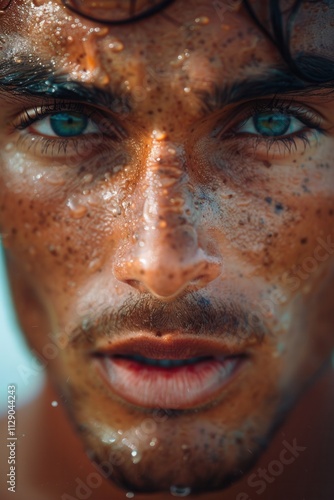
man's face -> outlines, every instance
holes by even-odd
[[[4,88],[0,95],[1,192],[0,222],[16,307],[30,344],[45,358],[50,341],[57,347],[47,361],[48,369],[92,457],[99,462],[111,461],[114,469],[110,479],[135,491],[168,491],[172,486],[189,487],[193,492],[220,488],[252,465],[280,417],[328,359],[333,348],[334,232],[333,99],[325,92],[281,94],[283,62],[277,50],[253,24],[240,2],[191,1],[174,3],[163,12],[131,25],[107,27],[76,15],[57,2],[17,2],[2,16],[2,62],[10,58],[9,71],[22,71],[15,89]],[[322,11],[301,8],[293,41],[293,49],[328,55],[330,36]],[[163,359],[179,359],[181,367],[149,366],[146,358]],[[310,20],[322,27],[319,41],[311,29]]]

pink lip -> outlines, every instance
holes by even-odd
[[[240,346],[223,344],[220,340],[195,337],[190,335],[186,336],[178,336],[174,334],[167,334],[159,338],[140,333],[130,336],[126,336],[110,345],[97,346],[97,350],[93,353],[95,366],[105,382],[113,392],[125,400],[138,406],[153,408],[185,409],[200,406],[210,401],[220,393],[233,378],[246,361],[245,351],[240,352]],[[169,367],[154,366],[132,358],[138,355],[151,360],[189,360],[193,358],[199,358],[195,363]]]
[[[180,409],[189,409],[205,404],[214,398],[234,377],[246,360],[241,356],[204,358],[196,363],[183,366],[164,368],[165,367],[147,365],[130,358],[113,356],[102,356],[95,359],[96,366],[103,379],[116,394],[125,400],[138,406],[153,408]]]

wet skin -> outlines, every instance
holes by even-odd
[[[51,65],[56,73],[114,94],[116,99],[104,97],[97,101],[54,98],[47,84],[38,95],[15,96],[4,89],[0,95],[1,194],[0,223],[14,298],[20,321],[30,343],[40,354],[50,341],[58,347],[57,356],[48,362],[48,371],[95,461],[113,463],[114,471],[110,479],[122,487],[141,492],[168,491],[173,484],[190,487],[193,493],[221,489],[252,465],[275,426],[309,381],[327,364],[333,347],[334,237],[333,221],[334,203],[333,126],[334,102],[327,92],[277,94],[273,89],[257,97],[217,99],[216,86],[230,88],[235,82],[272,77],[272,68],[283,65],[280,55],[241,8],[226,8],[221,18],[208,1],[175,2],[164,13],[132,25],[108,28],[72,14],[59,4],[18,2],[8,10],[3,23],[3,58],[13,57],[12,63],[20,66],[25,59]],[[209,401],[188,410],[146,408],[130,404],[114,393],[97,374],[92,353],[121,339],[145,334],[170,344],[175,338],[211,338],[231,352],[246,353],[246,362],[228,386]],[[88,125],[79,135],[58,137],[48,117],[63,112],[78,121],[78,130],[88,116]],[[324,23],[318,10],[302,10],[293,49],[306,48],[307,24],[312,18]],[[271,120],[287,120],[288,127],[275,137],[268,135]],[[214,319],[209,329],[205,327],[205,311],[209,306]],[[314,37],[308,51],[320,51],[320,42]],[[223,327],[221,310],[227,315]]]

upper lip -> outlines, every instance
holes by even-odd
[[[217,339],[210,339],[200,338],[188,335],[176,337],[175,334],[167,334],[159,338],[153,337],[146,334],[136,333],[121,339],[116,340],[111,344],[99,346],[95,349],[93,354],[109,356],[120,355],[128,356],[139,355],[149,358],[158,359],[188,359],[196,357],[224,357],[246,355],[245,350],[241,351],[239,346],[228,345]]]

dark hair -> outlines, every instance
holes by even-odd
[[[303,0],[295,0],[284,24],[283,20],[283,16],[280,4],[280,0],[268,0],[269,4],[269,9],[270,25],[268,29],[261,23],[253,8],[248,0],[243,0],[244,6],[255,23],[266,35],[278,49],[283,59],[294,74],[304,81],[325,86],[332,87],[334,83],[334,60],[324,57],[300,52],[293,58],[290,44],[295,22],[298,12]],[[332,25],[334,31],[334,15],[332,20],[328,17],[328,23]],[[320,3],[313,0],[309,0],[310,3]],[[328,0],[326,4],[334,3],[332,0]]]
[[[123,0],[123,5],[117,9],[108,8],[103,6],[103,1],[96,5],[96,2],[92,2],[91,6],[87,0],[62,0],[62,2],[66,7],[88,19],[106,24],[126,24],[146,18],[162,10],[175,0],[153,0],[147,1],[147,5],[137,5],[137,0]]]

